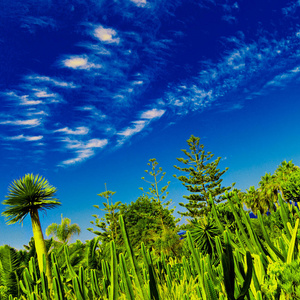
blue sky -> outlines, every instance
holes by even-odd
[[[0,11],[0,140],[1,170],[0,190],[3,200],[11,182],[27,173],[39,174],[47,178],[58,190],[57,196],[62,203],[61,207],[40,215],[43,229],[53,222],[59,223],[61,213],[82,227],[81,241],[94,237],[86,229],[97,210],[92,206],[103,202],[97,194],[104,190],[104,183],[116,193],[113,200],[129,203],[142,194],[138,187],[148,187],[141,179],[149,159],[155,157],[167,173],[165,183],[170,180],[170,197],[177,207],[186,191],[172,175],[178,172],[173,168],[177,157],[182,157],[181,149],[187,148],[186,140],[192,134],[201,138],[206,150],[222,157],[220,168],[230,167],[224,177],[224,186],[236,181],[236,187],[244,190],[257,183],[266,172],[273,172],[282,160],[293,160],[294,164],[300,165],[299,139],[300,27],[300,1],[255,1],[205,0],[201,1],[137,0],[14,1],[3,0]],[[0,222],[0,244],[9,244],[18,248],[27,243],[32,235],[29,216],[21,228],[19,224],[6,226],[2,216]]]

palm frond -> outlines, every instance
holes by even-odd
[[[24,266],[23,267],[22,260],[22,256],[18,255],[17,250],[7,245],[5,245],[0,247],[0,285],[6,286],[8,293],[14,296],[18,296],[17,287],[19,283],[18,276],[20,276]]]
[[[5,199],[2,203],[8,207],[2,214],[8,219],[8,224],[12,224],[18,222],[22,223],[24,219],[30,211],[35,210],[44,210],[53,208],[61,204],[54,196],[56,192],[56,188],[50,185],[46,179],[41,176],[37,175],[30,174],[26,174],[24,177],[14,180],[8,189],[8,194]]]

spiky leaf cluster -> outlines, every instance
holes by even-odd
[[[31,174],[27,174],[23,177],[13,181],[9,187],[9,192],[2,204],[6,205],[9,207],[1,214],[7,217],[8,224],[12,224],[18,222],[22,223],[24,219],[30,211],[51,209],[61,204],[54,196],[56,192],[56,188],[50,185],[46,179],[41,176]]]

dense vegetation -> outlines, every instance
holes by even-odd
[[[7,245],[0,246],[0,299],[83,299],[171,299],[300,299],[300,260],[299,225],[300,213],[296,204],[300,196],[300,169],[291,162],[282,162],[274,173],[263,176],[257,189],[251,187],[245,192],[222,185],[222,176],[227,170],[222,171],[218,169],[220,158],[213,160],[213,155],[205,150],[199,138],[192,136],[188,141],[189,150],[182,150],[186,157],[177,160],[185,165],[176,169],[184,174],[176,176],[189,191],[189,195],[184,197],[188,202],[179,204],[187,210],[179,212],[190,219],[187,225],[177,226],[179,220],[173,216],[174,210],[169,208],[171,201],[167,199],[169,182],[164,186],[160,187],[165,175],[154,158],[148,162],[147,178],[141,178],[149,183],[149,189],[133,203],[113,202],[114,192],[106,190],[98,195],[105,200],[102,208],[95,204],[95,209],[104,211],[104,216],[93,215],[91,222],[94,227],[88,229],[96,235],[91,241],[69,243],[71,235],[80,233],[80,227],[62,216],[60,224],[51,224],[45,232],[55,237],[44,240],[38,215],[39,210],[51,208],[60,204],[55,197],[56,189],[41,177],[28,174],[12,183],[3,204],[7,206],[2,214],[7,217],[9,223],[22,222],[28,213],[31,217],[34,235],[29,244],[19,251]],[[251,218],[249,208],[256,214],[256,218]],[[181,229],[185,230],[184,235],[177,235]]]

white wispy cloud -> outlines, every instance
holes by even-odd
[[[33,141],[37,141],[43,139],[43,136],[42,135],[36,136],[24,136],[22,133],[21,135],[10,137],[5,138],[8,140],[18,140]]]
[[[53,29],[57,27],[56,20],[55,20],[52,18],[44,16],[39,17],[27,16],[22,18],[21,19],[21,27],[26,29],[30,32],[33,33],[42,26],[42,28],[49,27]]]
[[[107,117],[101,110],[97,108],[93,105],[89,105],[85,106],[82,106],[77,108],[77,110],[81,111],[88,112],[90,117],[91,118],[98,121],[105,119]]]
[[[5,92],[4,95],[8,96],[8,97],[13,99],[19,102],[20,105],[28,105],[26,106],[34,105],[38,105],[44,103],[40,100],[34,99],[34,95],[33,97],[29,97],[31,96],[24,94],[26,95],[18,95],[16,92],[12,91],[8,91],[10,92]]]
[[[21,101],[20,105],[38,105],[44,103],[40,100],[29,100],[26,98],[25,98]]]
[[[132,136],[137,133],[138,133],[144,129],[147,124],[148,126],[149,122],[150,121],[143,120],[139,120],[137,121],[133,121],[132,123],[133,125],[129,127],[128,127],[121,131],[117,133],[119,135],[127,138]]]
[[[63,140],[66,144],[66,148],[70,149],[75,150],[74,154],[76,155],[75,157],[70,159],[65,160],[60,164],[63,166],[72,165],[83,161],[95,155],[95,150],[93,149],[99,148],[103,148],[108,144],[108,140],[106,139],[91,139],[87,141],[83,141],[73,140],[69,138]]]
[[[48,88],[43,88],[45,89],[33,89],[34,95],[38,98],[57,98],[58,94],[54,93],[48,93],[50,92],[46,89]]]
[[[292,81],[300,77],[300,67],[296,67],[292,69],[275,76],[264,85],[260,91],[260,93],[261,93],[265,94],[268,90],[270,88],[275,87],[284,87]]]
[[[147,1],[145,0],[129,0],[132,2],[136,4],[137,6],[142,7],[146,6],[147,5]]]
[[[73,69],[79,69],[84,70],[97,69],[102,68],[102,65],[93,63],[92,61],[91,63],[86,55],[82,55],[80,56],[71,56],[68,58],[62,61],[63,66]]]
[[[37,126],[41,124],[41,120],[39,119],[30,119],[26,120],[9,120],[0,122],[0,124],[7,125],[16,125],[33,126],[31,127]]]
[[[66,88],[79,88],[80,86],[75,84],[74,82],[70,82],[64,81],[46,76],[34,75],[27,75],[29,76],[25,76],[25,80],[32,81],[36,83],[43,83],[50,84],[57,87]]]
[[[268,88],[281,87],[299,76],[298,70],[300,59],[300,53],[294,50],[300,46],[299,41],[295,34],[292,30],[286,37],[278,40],[273,36],[260,36],[259,39],[250,43],[246,43],[244,34],[240,32],[234,37],[229,37],[224,41],[231,47],[222,56],[218,62],[204,61],[201,64],[201,70],[198,74],[182,82],[178,85],[173,85],[165,94],[164,100],[172,111],[180,115],[196,110],[201,110],[212,105],[213,102],[223,99],[232,93],[236,93],[234,98],[249,99],[268,92]]]
[[[120,43],[120,39],[117,34],[117,33],[114,29],[110,28],[104,28],[103,26],[99,26],[95,28],[93,33],[95,37],[104,43],[113,43],[118,44]]]
[[[162,117],[162,116],[165,112],[166,111],[162,109],[158,109],[154,108],[153,109],[145,111],[141,114],[141,118],[144,119],[151,119],[149,120],[153,119]]]
[[[84,135],[88,134],[89,130],[89,128],[84,126],[79,126],[81,127],[76,127],[75,130],[70,129],[67,127],[62,128],[57,130],[54,131],[56,132],[62,132],[69,135]]]
[[[13,90],[2,93],[4,95],[8,98],[18,102],[19,105],[26,106],[47,105],[53,103],[58,103],[63,102],[61,95],[57,93],[52,91],[49,87],[43,86],[37,87],[34,81],[30,80],[27,76],[24,83],[20,84],[19,90]]]
[[[287,6],[282,9],[282,13],[287,16],[291,15],[291,14],[293,15],[297,10],[300,6],[300,0],[293,0],[295,1],[290,1]]]
[[[42,110],[40,111],[30,111],[25,115],[29,116],[40,115],[49,116],[49,114]]]

